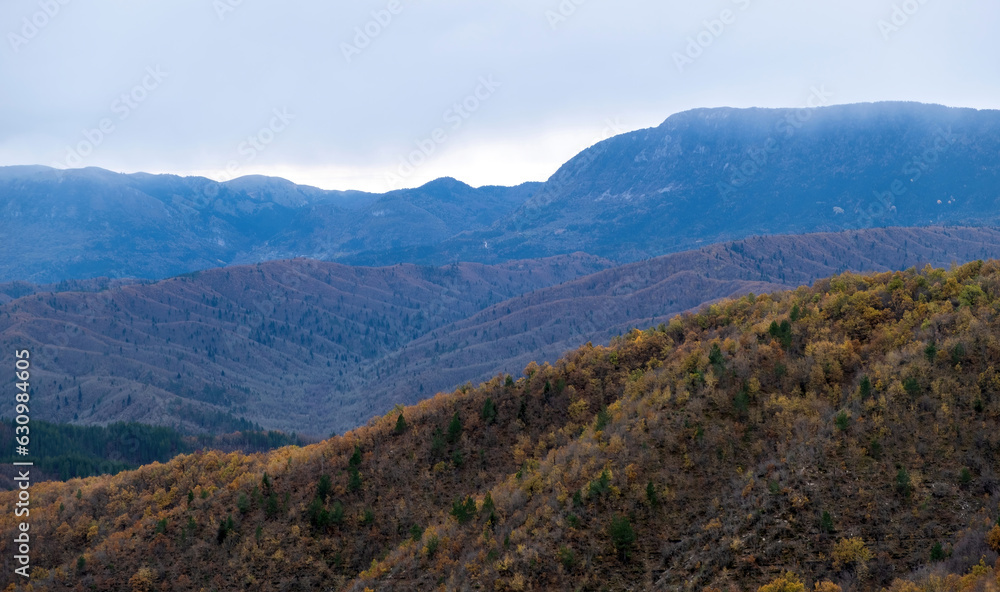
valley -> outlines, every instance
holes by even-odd
[[[352,429],[398,405],[411,405],[436,393],[518,371],[530,362],[554,362],[563,352],[589,342],[602,345],[635,327],[654,326],[718,299],[793,288],[835,273],[895,270],[1000,257],[1000,232],[977,228],[894,228],[837,233],[753,238],[620,266],[583,254],[497,265],[461,264],[436,268],[402,265],[385,268],[364,268],[302,259],[216,269],[153,283],[114,285],[94,291],[37,292],[35,288],[21,288],[27,295],[0,305],[0,346],[33,347],[37,357],[40,420],[90,425],[127,421],[169,426],[192,432],[226,433],[246,428],[246,421],[270,429],[322,437]]]

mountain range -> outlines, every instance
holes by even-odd
[[[530,362],[554,362],[563,351],[587,342],[603,344],[632,328],[666,323],[675,315],[724,297],[794,288],[837,272],[891,270],[1000,257],[1000,231],[981,228],[893,228],[843,232],[750,238],[620,266],[583,254],[492,265],[465,263],[435,268],[403,264],[380,269],[301,259],[209,270],[157,282],[70,282],[44,290],[17,283],[18,296],[0,305],[0,347],[31,347],[35,352],[38,420],[87,424],[129,421],[172,426],[188,431],[218,433],[243,429],[247,421],[268,428],[319,436],[344,432],[398,405],[413,404],[436,393],[505,373],[517,373]]]
[[[357,192],[324,191],[269,177],[244,177],[222,184],[204,178],[141,174],[124,175],[100,169],[59,170],[40,166],[0,167],[0,228],[9,235],[31,236],[33,240],[5,244],[0,280],[48,283],[97,277],[158,279],[226,265],[310,254],[320,259],[336,259],[347,253],[434,244],[458,231],[483,228],[524,201],[537,183],[513,188],[473,188],[450,179],[441,179],[414,190],[402,190],[380,195]]]
[[[417,188],[375,194],[352,191],[326,191],[273,178],[245,177],[222,183],[195,177],[115,173],[99,169],[59,170],[37,166],[0,168],[0,231],[32,239],[4,243],[0,265],[0,281],[46,283],[97,277],[159,279],[209,268],[299,257],[358,265],[383,266],[405,263],[441,265],[459,261],[489,264],[584,252],[622,264],[754,235],[824,232],[889,226],[984,225],[1000,223],[997,205],[1000,168],[1000,112],[908,103],[877,103],[806,109],[701,109],[673,115],[658,127],[619,135],[588,148],[561,167],[548,181],[511,187],[472,187],[447,177]]]
[[[989,224],[997,222],[1000,176],[1000,111],[981,111],[908,103],[875,103],[804,109],[700,109],[674,115],[656,128],[622,134],[595,145],[569,161],[523,205],[485,231],[447,241],[437,249],[444,257],[488,261],[580,250],[621,262],[633,261],[708,244],[758,235],[820,232],[877,227],[953,224]],[[491,245],[487,253],[481,249],[484,240]]]
[[[468,590],[691,590],[961,592],[1000,587],[999,346],[995,337],[1000,299],[999,113],[901,102],[797,110],[705,109],[676,114],[656,128],[616,136],[583,151],[544,183],[474,188],[451,178],[385,194],[320,190],[269,177],[245,177],[222,183],[201,178],[28,167],[0,168],[0,227],[8,236],[0,263],[0,349],[31,351],[31,584],[5,590]],[[18,495],[0,491],[0,540],[19,542]],[[21,466],[0,470],[0,488],[14,488]],[[21,433],[6,410],[0,436]],[[13,573],[13,553],[3,553],[4,573]]]

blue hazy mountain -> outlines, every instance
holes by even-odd
[[[352,191],[326,191],[275,178],[252,176],[221,183],[204,178],[168,175],[120,174],[97,168],[60,170],[39,166],[0,168],[0,229],[6,236],[23,238],[3,242],[0,281],[52,282],[101,276],[157,279],[218,266],[307,255],[330,260],[359,252],[435,245],[459,232],[484,229],[525,202],[538,184],[475,189],[452,179],[440,179],[422,187],[377,194]]]
[[[1000,111],[949,108],[933,105],[888,102],[807,109],[700,109],[674,115],[657,127],[616,136],[587,149],[566,163],[530,200],[487,230],[447,241],[433,253],[370,253],[354,259],[358,262],[383,263],[402,258],[434,263],[457,259],[487,262],[583,251],[623,263],[708,244],[755,235],[835,231],[877,227],[958,224],[988,225],[1000,222]]]
[[[420,187],[379,194],[319,190],[268,177],[245,177],[221,184],[204,178],[140,174],[124,175],[98,169],[61,171],[42,167],[0,167],[0,227],[6,235],[32,239],[4,242],[0,281],[28,280],[42,283],[99,276],[157,278],[213,267],[303,256],[351,264],[388,265],[404,262],[439,265],[456,261],[495,263],[582,251],[623,263],[754,235],[834,231],[893,226],[1000,224],[1000,111],[959,109],[913,103],[876,103],[805,109],[701,109],[673,115],[658,127],[619,135],[579,153],[543,184],[475,188],[446,177]]]

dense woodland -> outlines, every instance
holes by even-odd
[[[98,426],[117,421],[167,425],[186,431],[217,434],[254,429],[252,425],[325,437],[352,429],[400,404],[411,405],[436,392],[486,380],[499,373],[519,374],[530,361],[554,362],[562,353],[589,341],[602,344],[634,327],[655,326],[678,313],[724,297],[794,288],[844,271],[902,269],[927,262],[939,265],[1000,257],[1000,231],[983,228],[890,228],[810,235],[757,237],[607,269],[609,263],[584,254],[496,265],[462,264],[433,268],[404,265],[382,268],[359,268],[302,259],[212,270],[153,283],[73,282],[26,294],[24,286],[8,286],[8,293],[21,296],[0,306],[0,348],[33,348],[37,420]]]
[[[949,270],[928,268],[867,276],[843,274],[794,291],[726,300],[643,331],[634,330],[605,347],[587,344],[550,365],[529,364],[520,378],[503,376],[388,413],[349,433],[306,447],[293,446],[262,454],[201,452],[109,476],[35,485],[31,490],[32,590],[449,590],[755,590],[781,592],[889,589],[894,592],[997,590],[1000,569],[1000,481],[996,472],[1000,441],[1000,262],[976,262]],[[15,531],[12,494],[0,494],[0,540],[11,541]],[[12,574],[12,553],[3,552],[3,574]],[[15,581],[7,591],[29,590]]]
[[[436,269],[405,265],[378,269],[354,268],[327,262],[297,260],[212,270],[148,284],[118,286],[94,293],[73,291],[34,293],[0,305],[0,346],[33,348],[33,382],[42,416],[46,421],[97,425],[120,421],[173,426],[186,432],[217,433],[251,430],[256,423],[270,429],[324,436],[356,427],[375,414],[371,390],[385,372],[369,365],[418,337],[515,295],[563,282],[605,267],[597,258],[584,255],[494,266],[459,264]],[[441,382],[427,384],[427,395],[465,381]]]
[[[56,424],[35,420],[30,425],[32,438],[31,459],[19,458],[8,448],[5,455],[0,455],[0,490],[12,489],[17,485],[11,480],[15,472],[10,463],[30,459],[33,463],[33,481],[59,480],[115,473],[154,462],[165,462],[182,453],[190,453],[203,449],[230,451],[237,450],[248,453],[262,452],[290,445],[307,445],[317,440],[276,431],[264,431],[258,425],[249,430],[214,436],[206,434],[192,435],[183,434],[172,428],[135,423],[113,423],[106,426],[77,426],[69,424]],[[0,425],[0,441],[13,443],[15,436],[15,425],[13,421],[2,421]]]

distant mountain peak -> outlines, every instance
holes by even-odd
[[[463,190],[473,189],[471,186],[450,176],[446,176],[432,180],[419,187],[421,189],[442,189],[453,190],[459,188]]]
[[[904,102],[884,102],[825,106],[812,109],[706,108],[675,113],[659,126],[615,136],[586,149],[562,166],[526,204],[497,223],[490,232],[455,240],[441,248],[460,260],[479,255],[482,241],[489,238],[493,259],[582,251],[625,262],[753,235],[835,231],[874,227],[946,224],[997,224],[1000,218],[995,206],[997,181],[1000,176],[1000,112]]]

